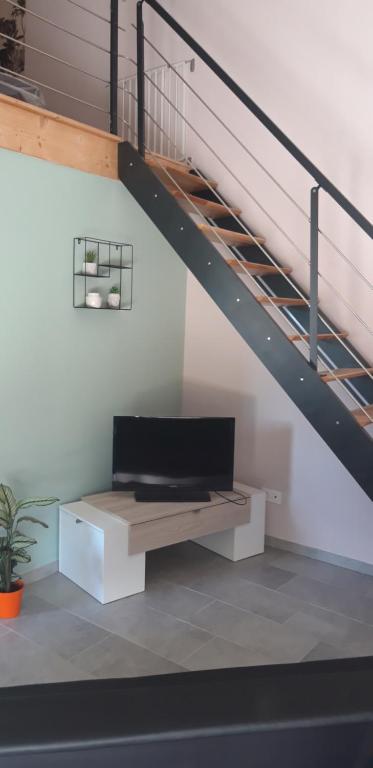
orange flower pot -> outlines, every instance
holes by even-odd
[[[24,590],[24,584],[22,580],[12,583],[12,591],[8,593],[0,592],[0,619],[6,619],[15,618],[19,615],[21,608]]]

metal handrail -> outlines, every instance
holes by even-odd
[[[336,331],[322,314],[318,312],[317,316],[325,325],[335,338],[346,350],[352,356],[359,366],[372,381],[373,376],[364,363],[359,358],[338,335]],[[262,244],[256,240],[255,235],[244,225],[240,222],[244,231],[252,237],[256,242],[257,247],[265,254],[283,277],[289,282],[291,286],[307,303],[309,307],[310,303],[306,296],[295,286]],[[210,185],[208,180],[202,174],[189,160],[188,165],[205,183],[208,188],[225,208],[230,215],[237,219],[234,212],[214,188]],[[216,236],[220,243],[228,252],[231,258],[232,254],[237,262],[256,287],[260,287],[251,274],[245,267],[245,263],[239,259],[234,251],[230,249],[220,236],[216,231]],[[197,215],[202,215],[193,202],[189,199],[187,194],[182,189],[169,171],[161,165],[159,158],[155,155],[156,162],[172,180],[175,185],[196,211]],[[372,423],[373,420],[362,404],[355,398],[350,389],[344,384],[342,380],[335,379]],[[290,312],[283,314],[277,305],[272,301],[272,297],[268,296],[272,307],[291,327],[294,331],[294,325],[292,325],[293,318]],[[145,109],[146,114],[159,130],[163,132],[172,145],[176,146],[170,137],[168,137],[164,130],[150,113]],[[326,367],[328,372],[332,374],[334,370],[329,367],[324,358],[319,358],[320,362]],[[308,351],[310,345],[305,339],[301,339],[301,343],[304,344]],[[134,100],[138,101],[133,93],[128,92]],[[125,119],[121,121],[128,125]]]
[[[172,171],[164,167],[156,153],[150,153],[154,158],[158,166],[164,172],[187,201],[195,210],[196,214],[201,215],[201,213],[172,175]],[[353,401],[357,406],[365,415],[372,424],[373,420],[369,413],[359,401],[355,397],[349,388],[348,389],[343,380],[335,378],[333,383],[337,383],[341,388]],[[237,263],[243,268],[244,264],[228,246],[217,232],[216,236],[219,241],[221,246],[227,251],[230,257],[233,255]],[[272,308],[280,315],[281,319],[288,323],[292,330],[294,329],[290,317],[282,313],[277,305],[272,301],[272,297],[268,296]],[[194,171],[203,179],[212,191],[216,191],[209,186],[208,182],[192,164],[189,164]],[[260,289],[260,285],[256,282],[254,277],[248,271],[244,270],[254,285]],[[328,373],[333,375],[333,369],[322,359],[322,363]],[[147,110],[145,111],[148,117],[157,125],[157,123]],[[308,348],[307,342],[302,338],[302,343]],[[373,378],[370,372],[366,371],[367,375]],[[330,327],[326,321],[322,318],[328,328]],[[223,203],[228,210],[230,210],[226,203]],[[361,363],[361,367],[366,370],[365,366]],[[128,125],[127,121],[123,120],[121,121]],[[138,135],[135,130],[135,135]],[[270,343],[270,336],[268,340]]]
[[[326,191],[351,218],[372,238],[373,234],[373,226],[363,215],[304,154],[216,62],[156,0],[138,0],[136,21],[137,41],[138,141],[138,150],[141,156],[145,155],[144,90],[145,76],[144,65],[144,40],[143,3],[147,2],[158,14],[220,79],[301,165],[315,180],[311,190],[310,207],[310,300],[308,304],[310,311],[310,326],[309,331],[310,349],[309,362],[312,367],[317,368],[318,360],[317,320],[318,316],[318,287],[319,269],[318,264],[319,210],[319,189]],[[371,333],[369,327],[343,299],[345,304],[367,329]],[[215,152],[209,146],[209,149],[232,175],[237,178]],[[199,133],[194,129],[195,133],[203,140]],[[293,286],[299,294],[299,288]],[[365,365],[361,366],[366,370]]]
[[[173,71],[175,75],[202,104],[219,123],[239,145],[240,147],[253,161],[295,207],[304,218],[309,222],[309,214],[254,154],[223,120],[209,105],[192,86],[175,68],[175,67],[149,39],[145,34],[144,39],[149,47],[156,52],[169,68]],[[322,229],[319,228],[319,233],[323,238],[340,256],[348,265],[366,284],[373,291],[373,284],[358,268]],[[304,256],[303,252],[295,242],[285,231],[277,221],[271,216],[257,200],[253,197],[256,203],[289,242],[300,254]],[[136,30],[136,25],[132,23],[131,26]]]
[[[254,101],[177,21],[161,6],[157,0],[139,0],[138,8],[145,2],[168,24],[219,78],[244,105],[267,129],[313,178],[317,184],[333,198],[337,203],[366,233],[369,237],[373,239],[373,225],[351,202],[318,168]]]
[[[195,133],[198,138],[209,150],[231,176],[267,215],[282,233],[293,245],[305,261],[309,264],[310,260],[306,255],[292,240],[276,221],[265,210],[246,186],[236,175],[215,151],[210,146],[189,120],[180,111],[171,101],[158,85],[151,80],[145,72],[144,76],[162,96],[165,100],[185,122],[188,127]],[[318,272],[319,276],[329,288],[332,288],[334,293],[338,296],[344,305],[372,337],[373,331],[348,302],[344,298],[338,289],[337,290],[322,273]],[[289,276],[282,272],[281,268],[277,263],[260,243],[255,243],[279,270],[282,275],[293,289],[298,293],[301,298],[306,300],[309,307],[311,307],[312,302],[305,296],[293,282]],[[232,210],[229,214],[235,219],[240,226],[242,230],[253,237],[254,235]],[[226,208],[226,204],[215,190],[212,187],[211,190],[216,197],[220,198]],[[198,169],[195,170],[199,173]]]

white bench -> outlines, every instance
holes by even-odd
[[[265,505],[265,492],[240,483],[235,483],[233,492],[223,493],[226,498],[211,492],[211,501],[199,505],[195,502],[141,503],[134,500],[133,492],[110,492],[87,496],[80,501],[60,506],[60,516],[59,570],[102,603],[107,603],[143,591],[145,587],[145,552],[189,539],[233,561],[235,561],[264,552]]]

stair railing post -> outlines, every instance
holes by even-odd
[[[145,83],[144,60],[144,35],[143,12],[143,0],[139,0],[137,3],[137,100],[137,108],[138,126],[137,130],[138,134],[138,149],[139,153],[143,158],[145,155],[145,106],[144,101]]]
[[[317,355],[318,342],[317,338],[318,332],[318,247],[319,219],[319,186],[316,186],[311,189],[310,204],[310,305],[309,328],[310,354],[310,365],[317,371]]]
[[[110,131],[113,135],[118,133],[118,0],[111,0],[110,11]]]

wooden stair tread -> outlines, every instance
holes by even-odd
[[[179,190],[173,188],[170,190],[173,195],[180,203],[181,207],[189,213],[194,213],[196,207],[205,217],[215,219],[224,216],[229,216],[229,212],[225,206],[217,202],[200,198],[192,194],[188,194],[187,197]],[[230,206],[230,211],[238,217],[241,213],[241,209]]]
[[[184,171],[190,173],[191,169],[186,163],[169,158],[164,156],[157,153],[151,153],[145,152],[145,162],[150,166],[159,167],[160,163],[164,167],[168,169],[174,169]]]
[[[343,332],[339,332],[335,334],[331,333],[321,333],[317,334],[317,340],[334,340],[337,338],[348,338],[348,332],[344,331]],[[310,335],[308,334],[294,334],[288,336],[289,341],[293,342],[305,340],[303,341],[309,341]]]
[[[303,299],[299,298],[274,297],[266,296],[257,296],[256,299],[259,303],[264,304],[274,304],[277,306],[308,306],[307,301]]]
[[[359,425],[363,427],[368,426],[373,423],[373,405],[364,406],[365,413],[359,408],[350,412],[352,413]],[[369,416],[371,417],[369,420]]]
[[[210,188],[215,189],[217,186],[217,182],[210,180],[206,180],[196,175],[190,173],[187,169],[179,168],[168,168],[152,162],[148,164],[152,170],[167,188],[171,191],[179,187],[186,192],[200,191],[205,190]]]
[[[261,237],[254,237],[245,233],[238,232],[218,227],[212,227],[207,224],[197,224],[197,226],[211,241],[219,243],[222,239],[226,245],[255,245],[256,243],[265,244],[265,239]]]
[[[227,262],[235,271],[244,273],[249,272],[254,275],[265,275],[280,274],[279,269],[275,265],[263,264],[247,261],[246,260],[238,261],[235,259],[228,259]],[[290,274],[292,270],[290,267],[281,267],[282,272],[286,274]]]
[[[345,379],[351,379],[367,375],[367,372],[373,373],[373,368],[367,368],[366,370],[362,368],[358,368],[344,368],[336,369],[331,372],[326,372],[320,374],[321,379],[325,382],[332,382],[336,380]]]

